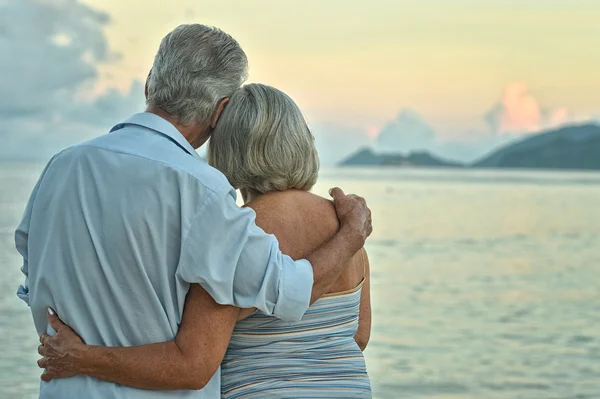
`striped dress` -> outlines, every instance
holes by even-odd
[[[362,284],[354,289],[325,296],[314,302],[300,322],[287,322],[256,312],[237,324],[222,365],[222,398],[230,399],[293,398],[371,398],[371,391],[363,354],[353,338],[357,330]]]

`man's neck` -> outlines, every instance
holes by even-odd
[[[207,129],[195,124],[190,125],[186,125],[179,123],[179,121],[166,112],[161,109],[154,107],[147,107],[146,112],[154,114],[166,120],[175,126],[177,130],[181,133],[184,138],[191,144],[194,149],[197,149],[203,145],[208,139],[208,136],[203,133],[209,129]]]

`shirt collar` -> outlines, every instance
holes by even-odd
[[[201,158],[191,145],[173,124],[157,115],[149,112],[135,114],[127,120],[115,126],[111,130],[111,132],[121,129],[127,125],[135,125],[147,128],[166,136],[173,141],[180,147],[191,155],[201,160]]]

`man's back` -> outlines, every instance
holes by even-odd
[[[16,247],[22,256],[25,282],[18,290],[18,296],[30,305],[38,333],[47,331],[46,311],[50,306],[91,345],[124,346],[161,342],[173,339],[178,331],[186,295],[190,284],[200,284],[217,303],[244,308],[256,307],[264,313],[287,320],[299,320],[308,307],[313,283],[312,265],[306,260],[295,261],[280,252],[277,240],[257,227],[253,210],[239,208],[235,202],[235,192],[221,173],[202,162],[190,144],[171,123],[151,113],[142,113],[117,126],[112,133],[60,153],[48,164],[32,193],[22,221],[15,234]],[[89,398],[220,398],[220,370],[217,371],[201,391],[149,391],[133,389],[87,377],[79,376],[42,383],[40,396],[44,398],[84,397]],[[212,337],[198,337],[198,343],[209,343]]]
[[[40,180],[31,211],[28,235],[28,298],[38,333],[47,332],[46,308],[52,307],[88,344],[106,346],[128,346],[172,340],[178,331],[188,285],[177,277],[183,235],[188,224],[204,200],[214,194],[214,190],[228,190],[226,179],[210,167],[186,153],[174,142],[149,130],[126,126],[120,130],[62,152],[52,160]],[[93,392],[101,397],[126,397],[165,396],[165,392],[138,391],[106,383],[97,384],[92,378],[78,376],[71,379],[53,381],[42,386],[41,396],[58,397],[70,391]]]
[[[173,303],[172,293],[181,240],[180,236],[182,211],[179,206],[181,193],[176,190],[181,176],[164,166],[160,174],[156,173],[156,163],[140,157],[111,152],[87,144],[64,151],[54,160],[44,175],[33,210],[29,236],[29,272],[31,296],[30,301],[38,332],[45,331],[47,323],[45,315],[47,306],[51,305],[89,344],[107,346],[121,346],[138,345],[145,342],[171,339],[177,329],[178,315],[168,313],[183,304]],[[151,320],[143,316],[152,315]]]

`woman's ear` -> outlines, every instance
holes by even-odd
[[[215,111],[212,116],[211,121],[211,128],[215,129],[218,120],[221,114],[224,109],[225,105],[229,102],[229,98],[227,97],[222,99],[217,103],[217,105]]]

